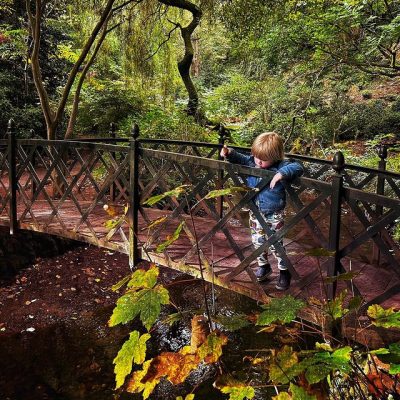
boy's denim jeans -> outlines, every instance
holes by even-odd
[[[251,236],[253,245],[255,249],[258,249],[261,245],[265,243],[267,236],[257,218],[250,211],[249,221],[251,232]],[[261,213],[265,221],[273,234],[283,228],[284,224],[284,211],[274,213],[270,214],[265,214]],[[271,246],[270,249],[272,253],[277,260],[279,270],[287,270],[287,267],[282,259],[276,252],[274,246]],[[258,264],[260,266],[268,264],[268,249],[264,253],[257,258]],[[283,245],[282,239],[278,242]]]

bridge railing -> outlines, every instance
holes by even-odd
[[[270,237],[266,245],[256,250],[252,248],[245,214],[250,210],[268,233],[269,229],[252,201],[257,194],[255,190],[234,189],[223,197],[206,197],[211,191],[229,187],[243,188],[247,176],[259,176],[261,180],[258,189],[262,190],[269,182],[272,172],[227,163],[218,159],[221,145],[173,141],[140,139],[137,127],[131,140],[110,139],[100,144],[90,141],[52,141],[33,139],[16,140],[11,130],[7,140],[0,141],[0,220],[8,222],[11,231],[19,227],[57,234],[129,253],[132,266],[142,257],[171,264],[194,274],[202,263],[207,280],[216,279],[241,285],[245,276],[258,285],[251,267],[265,248],[273,245],[302,286],[315,277],[293,267],[297,258],[305,256],[299,250],[288,252],[279,243],[284,236],[287,242],[301,240],[307,231],[314,240],[312,246],[324,247],[330,251],[330,257],[323,258],[327,276],[334,276],[346,270],[345,256],[356,253],[369,254],[372,243],[378,247],[385,262],[400,277],[398,248],[386,229],[400,216],[400,202],[398,194],[400,175],[386,171],[346,165],[340,152],[330,161],[292,155],[305,164],[306,174],[287,187],[289,205],[284,228]],[[150,206],[149,199],[184,185],[182,196],[168,196]],[[163,245],[177,234],[180,229],[179,238],[168,247]],[[330,297],[335,289],[335,282],[330,285]],[[398,286],[387,290],[392,293]]]

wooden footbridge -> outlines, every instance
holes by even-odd
[[[207,194],[216,189],[242,186],[247,175],[262,177],[257,189],[262,190],[271,180],[271,172],[227,163],[219,159],[219,150],[224,140],[223,131],[218,144],[164,140],[140,139],[137,126],[129,139],[104,138],[95,140],[65,141],[34,139],[17,139],[10,124],[6,139],[0,140],[0,224],[9,226],[11,234],[17,229],[26,229],[67,237],[128,254],[131,268],[144,259],[190,274],[262,301],[274,293],[274,274],[270,282],[260,285],[257,281],[252,268],[258,255],[265,250],[265,246],[255,251],[251,245],[246,214],[250,209],[268,230],[252,200],[256,194],[255,190],[232,191],[223,197],[207,198]],[[299,296],[333,297],[338,285],[348,285],[351,291],[364,297],[364,306],[374,303],[400,305],[400,254],[398,244],[393,242],[388,230],[400,216],[400,175],[385,170],[386,148],[380,148],[378,169],[345,164],[343,156],[340,152],[330,161],[295,155],[290,156],[304,163],[305,175],[287,187],[289,205],[284,229],[270,237],[269,241],[287,262],[294,278],[289,293]],[[322,289],[325,276],[331,277],[348,271],[359,272],[350,282],[330,282],[326,291]],[[165,196],[152,205],[146,201],[182,185],[184,194],[177,196]],[[328,249],[317,256],[312,248]],[[284,236],[284,248],[276,241]]]

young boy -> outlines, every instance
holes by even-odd
[[[275,172],[275,174],[271,180],[268,187],[264,188],[253,200],[258,208],[265,221],[273,234],[283,228],[284,222],[284,209],[286,205],[286,194],[285,189],[281,181],[289,182],[303,174],[303,168],[299,163],[284,159],[283,140],[276,132],[267,132],[259,135],[254,141],[251,148],[251,155],[247,156],[239,153],[233,149],[224,146],[219,154],[230,162],[253,167],[260,168]],[[290,286],[291,276],[290,272],[282,259],[276,252],[274,246],[270,246],[271,251],[277,260],[280,273],[276,288],[279,290],[287,290]],[[261,225],[254,214],[250,212],[250,223],[252,242],[256,250],[266,241],[267,237]],[[266,280],[272,273],[271,267],[268,261],[268,253],[267,251],[257,258],[258,264],[255,274],[259,282]],[[247,181],[248,186],[255,187],[261,181],[261,177],[248,176]],[[282,245],[283,241],[278,241]]]

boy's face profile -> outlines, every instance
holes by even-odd
[[[273,162],[271,161],[265,161],[258,159],[260,158],[254,157],[254,159],[256,166],[263,169],[271,167],[273,164]]]

